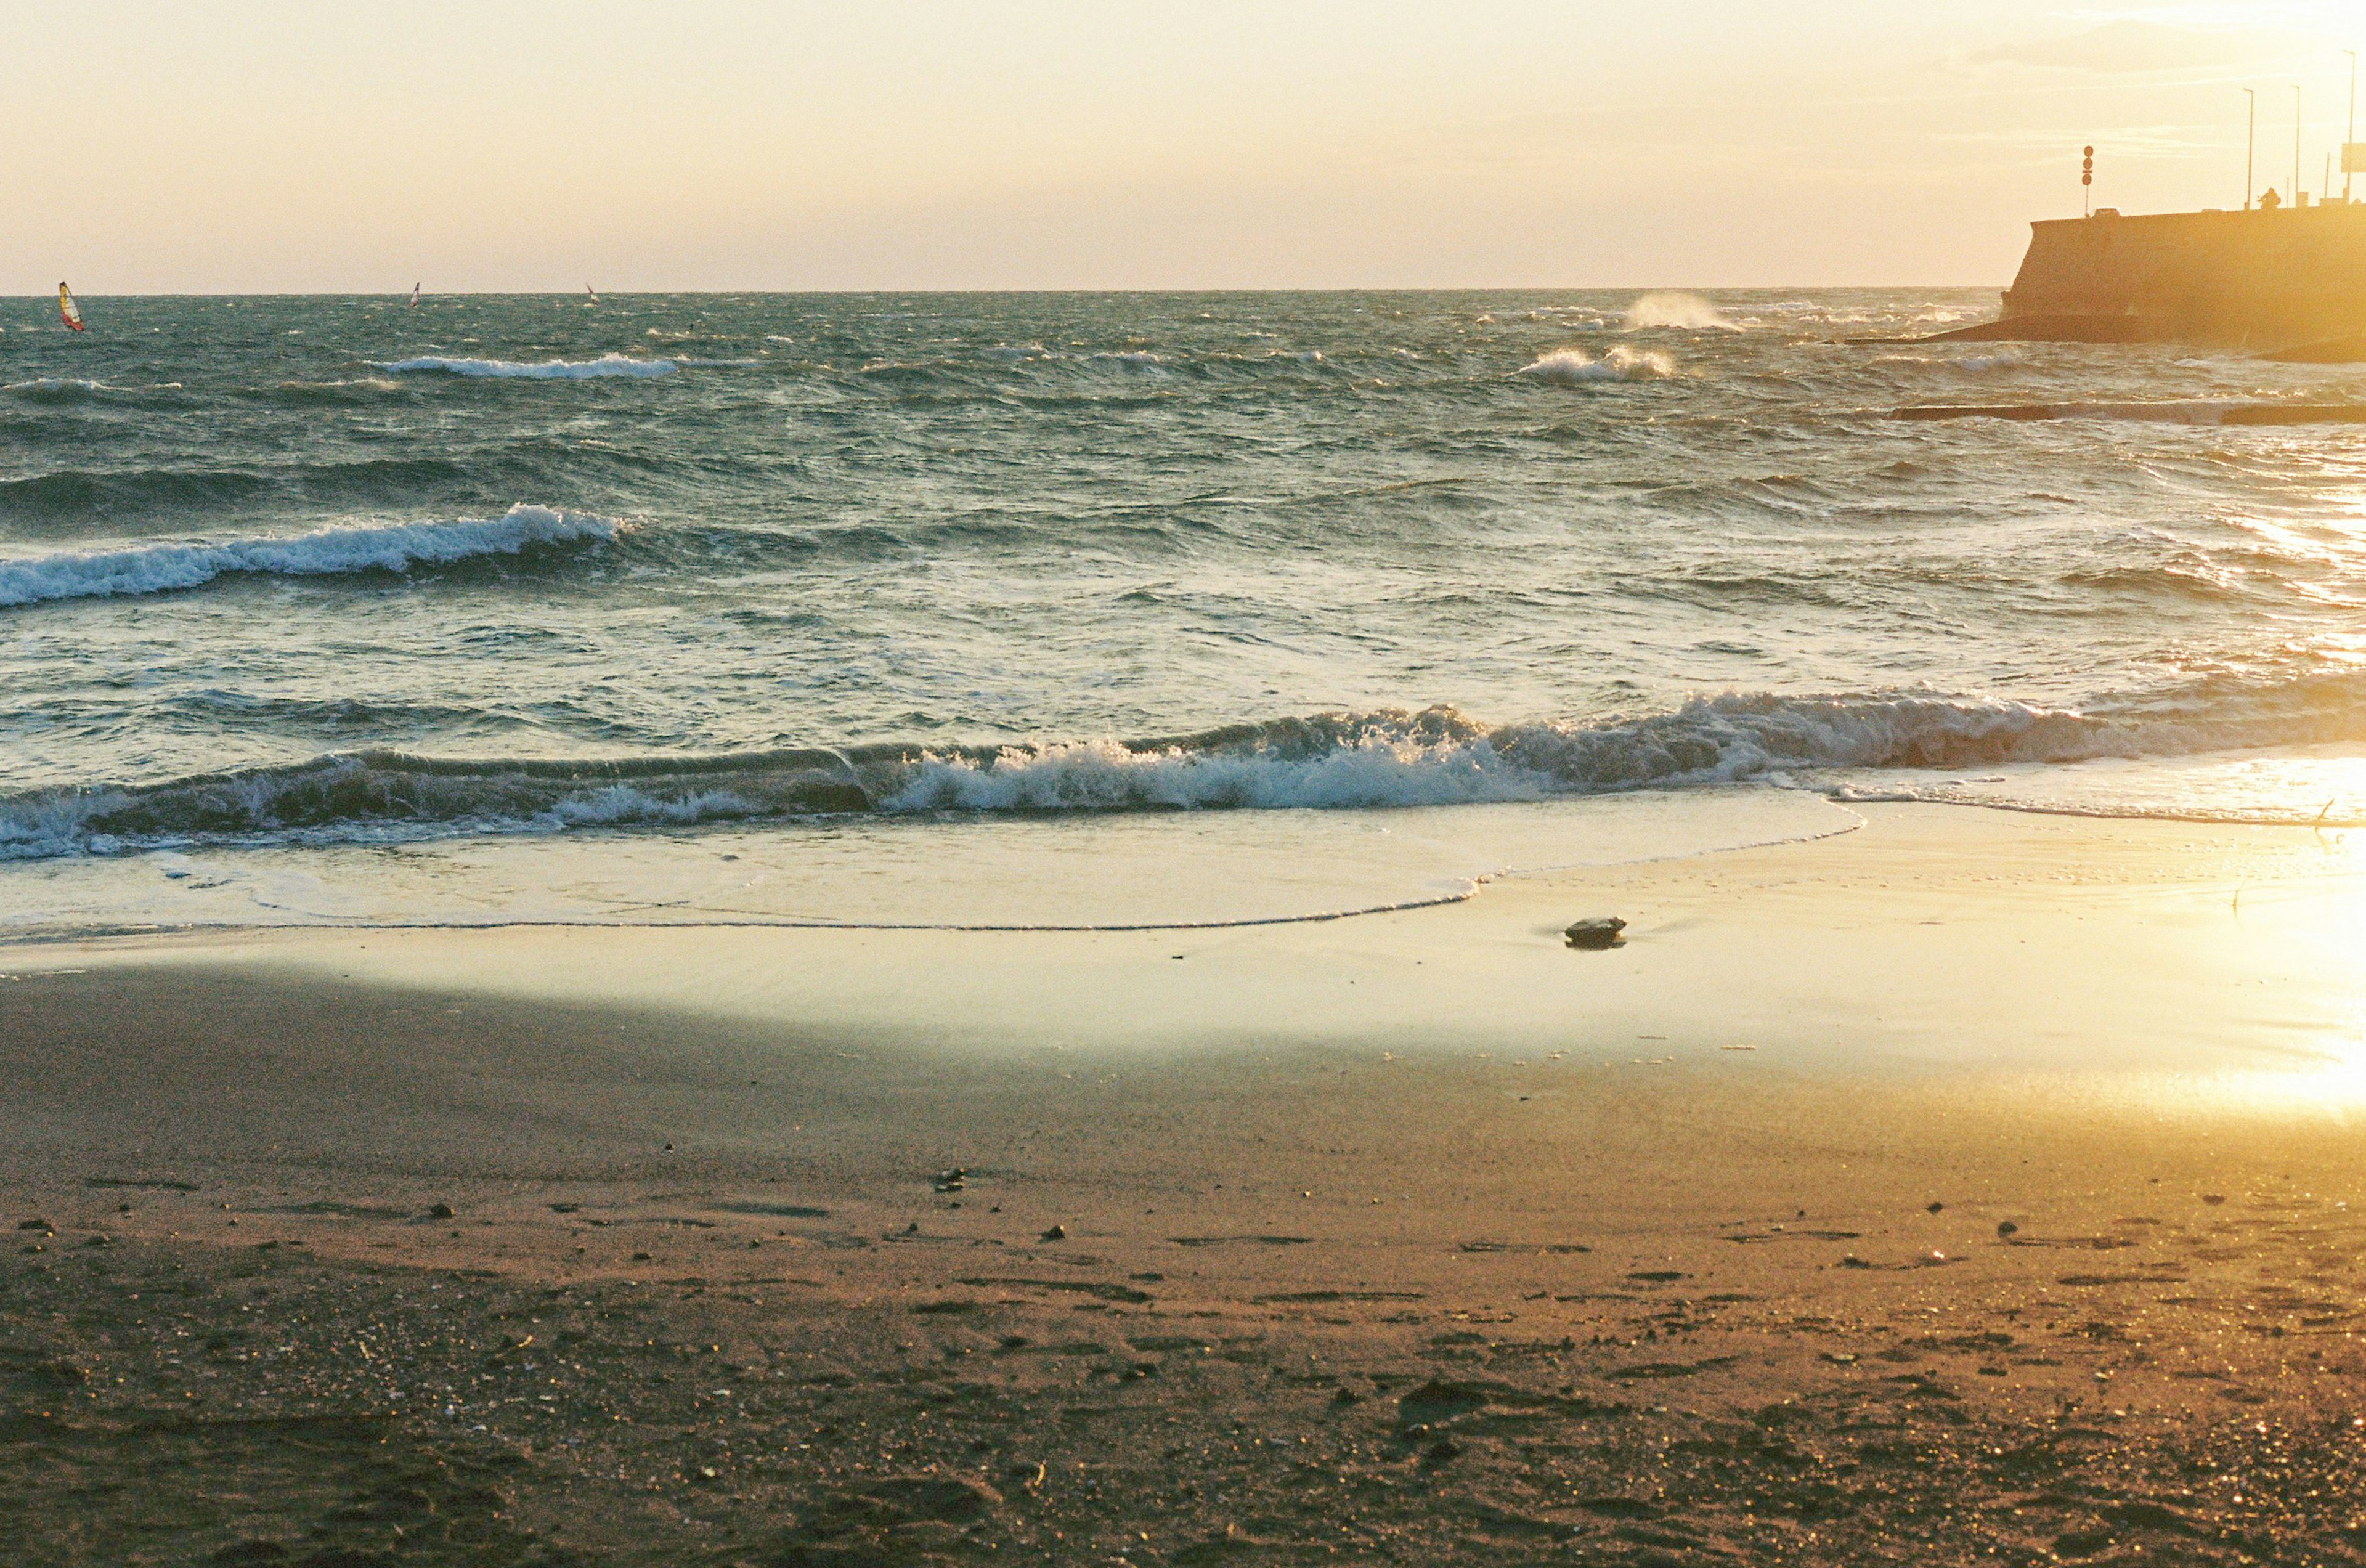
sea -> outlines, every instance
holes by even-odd
[[[1469,897],[1495,877],[1845,832],[1866,800],[2236,822],[2366,823],[2366,429],[2336,423],[2251,424],[2230,410],[2366,402],[2366,371],[2183,348],[1916,342],[1995,311],[1990,290],[1632,291],[91,298],[74,334],[46,299],[0,301],[0,941],[205,928],[543,923],[1178,928],[1325,917]],[[2013,412],[1900,420],[1932,407]]]

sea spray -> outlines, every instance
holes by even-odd
[[[1659,328],[1734,332],[1742,330],[1708,300],[1691,292],[1654,291],[1639,296],[1625,311],[1624,325],[1628,331]]]
[[[1566,347],[1549,352],[1521,370],[1521,374],[1549,384],[1572,387],[1602,382],[1654,380],[1671,378],[1677,372],[1672,356],[1655,350],[1639,350],[1621,344],[1598,360],[1579,348]]]

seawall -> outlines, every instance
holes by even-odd
[[[2039,221],[1999,321],[1942,335],[1954,340],[2013,339],[2108,343],[2175,341],[2273,351],[2366,337],[2366,202],[2261,211],[2210,211],[2124,217],[2108,209],[2089,219]]]

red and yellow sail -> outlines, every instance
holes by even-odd
[[[85,324],[78,306],[65,282],[62,281],[58,288],[60,311],[62,322],[69,330],[78,333],[85,331]]]

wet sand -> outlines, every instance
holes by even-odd
[[[355,932],[14,949],[0,957],[0,1469],[27,1562],[2348,1562],[2366,1554],[2358,1112],[2361,890],[2347,835],[1871,807],[1864,832],[1808,844],[1502,884],[1452,909],[1246,932],[1056,937],[792,931]],[[1571,953],[1555,927],[1594,912],[1634,921],[1627,948]]]

